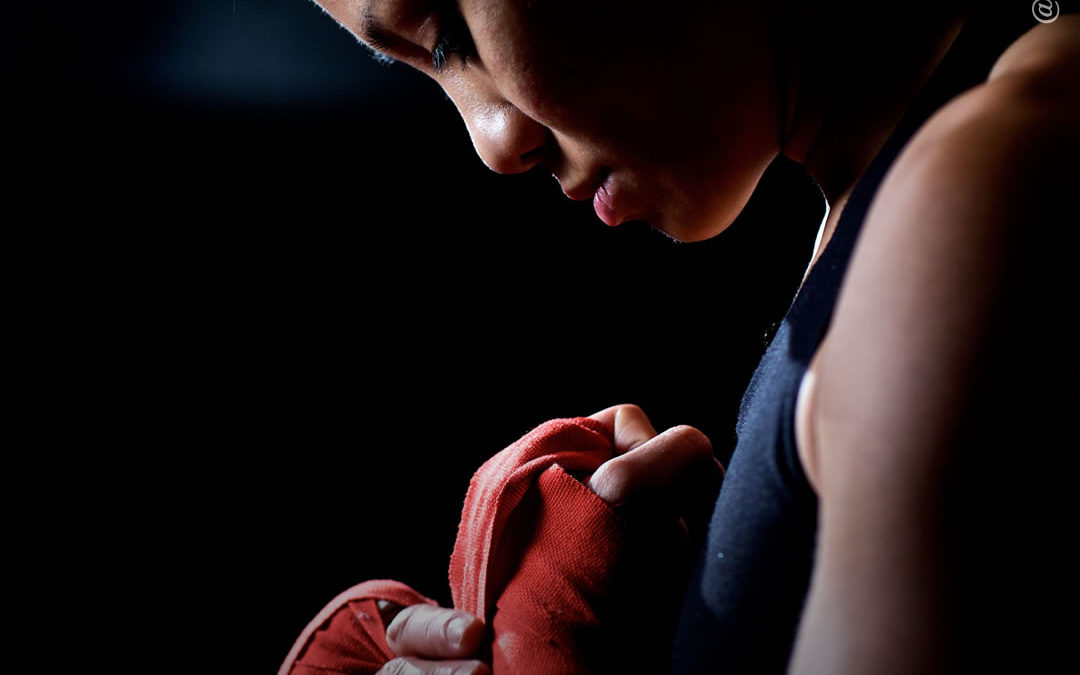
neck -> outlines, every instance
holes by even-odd
[[[780,60],[780,74],[786,90],[783,113],[784,125],[781,153],[802,164],[819,185],[831,205],[842,203],[943,57],[964,24],[966,15],[959,2],[930,3],[918,0],[898,9],[897,3],[859,3],[855,12],[850,3],[822,0],[800,15],[780,16],[778,24],[784,52]]]

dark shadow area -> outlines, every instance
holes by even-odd
[[[8,141],[19,175],[8,187],[27,208],[11,212],[9,226],[31,237],[20,282],[43,326],[38,397],[65,414],[64,433],[100,450],[77,466],[118,478],[119,488],[96,494],[106,515],[102,529],[135,544],[133,567],[161,570],[160,581],[211,579],[198,595],[214,625],[228,625],[234,612],[243,611],[247,671],[272,673],[305,623],[336,593],[364,579],[394,577],[447,604],[447,566],[468,478],[481,462],[547,418],[588,414],[617,402],[638,402],[659,428],[686,423],[708,432],[721,459],[732,451],[734,414],[771,324],[783,315],[805,267],[824,202],[799,166],[776,163],[743,216],[729,231],[706,243],[679,245],[639,223],[607,229],[585,204],[569,202],[543,171],[512,177],[493,175],[476,158],[461,119],[435,86],[400,66],[384,67],[312,4],[299,0],[188,1],[78,9],[63,18],[14,15],[18,60],[9,60]]]

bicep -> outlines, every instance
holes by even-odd
[[[1059,202],[1062,189],[1073,187],[1066,147],[1076,148],[1075,123],[1048,120],[1071,137],[1050,142],[1046,129],[1034,130],[1032,117],[1044,121],[1037,107],[1018,107],[989,115],[973,114],[989,103],[975,96],[951,106],[915,138],[884,182],[865,222],[817,369],[814,416],[815,478],[821,500],[817,562],[793,661],[795,672],[921,672],[938,669],[951,648],[950,578],[956,522],[943,517],[959,453],[981,434],[978,424],[1011,424],[1013,420],[980,420],[969,413],[990,388],[1001,388],[999,399],[1008,400],[1010,384],[993,376],[1002,358],[1000,332],[1019,318],[1021,304],[1005,300],[1040,291],[1029,274],[1032,237],[1043,237],[1052,208],[1031,200],[1054,182]]]

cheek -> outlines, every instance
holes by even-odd
[[[555,0],[503,3],[492,1],[480,4],[471,17],[482,59],[502,94],[529,116],[551,126],[564,129],[598,109],[614,110],[616,100],[634,87],[638,69],[632,61],[641,49],[627,49],[638,41],[625,25],[614,25],[612,18],[627,14],[604,0],[589,2]]]
[[[557,74],[563,67],[555,61],[559,55],[550,55],[544,47],[524,37],[517,24],[503,25],[485,23],[485,27],[476,31],[476,42],[491,85],[504,98],[528,116],[549,126],[564,117],[569,107],[568,100],[572,98],[561,84]]]
[[[671,236],[683,241],[698,241],[710,238],[727,229],[744,209],[770,163],[769,155],[762,155],[742,162],[712,163],[687,167],[677,175],[670,177],[673,185],[671,193],[674,197],[664,228]]]

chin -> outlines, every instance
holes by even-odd
[[[708,240],[718,235],[730,227],[738,215],[741,208],[733,212],[726,211],[722,213],[702,214],[695,216],[688,215],[678,219],[651,219],[647,221],[652,227],[675,241],[686,243],[692,243]]]
[[[669,192],[667,202],[664,207],[647,219],[651,226],[677,241],[689,243],[711,239],[728,229],[734,222],[750,200],[760,176],[756,174],[746,181],[716,180],[695,185],[687,189]]]

